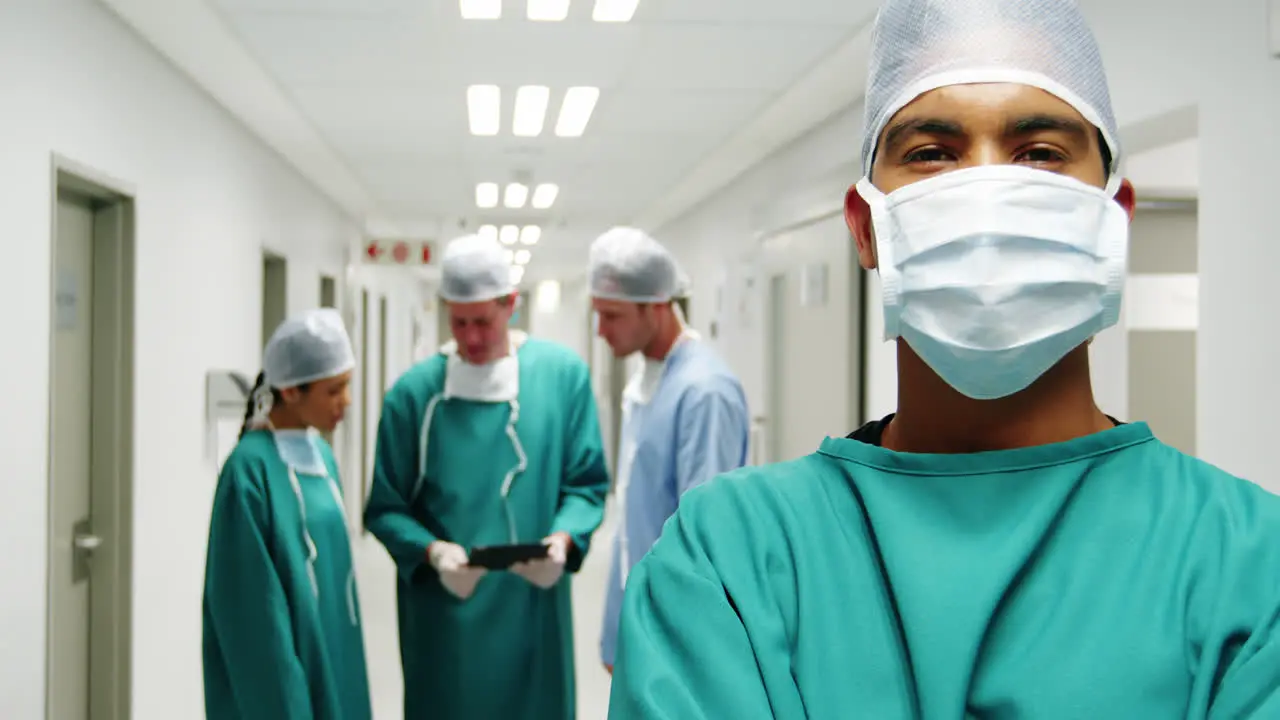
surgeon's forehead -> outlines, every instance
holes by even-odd
[[[448,309],[449,317],[454,320],[477,320],[490,319],[498,315],[500,308],[498,300],[487,300],[482,302],[464,303],[448,303]]]
[[[1014,134],[1019,127],[1038,130],[1055,129],[1079,136],[1086,141],[1097,131],[1074,106],[1058,97],[1037,87],[1012,83],[977,83],[936,88],[918,96],[896,113],[886,125],[878,140],[877,153],[890,152],[921,128],[935,128],[949,125],[966,134],[995,132]]]
[[[636,303],[604,298],[593,298],[592,301],[593,308],[596,312],[604,314],[622,314],[628,310],[636,307]]]

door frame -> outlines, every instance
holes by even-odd
[[[131,713],[133,542],[134,388],[136,244],[136,190],[130,184],[54,152],[50,166],[49,318],[46,450],[46,586],[44,713],[48,719],[55,685],[53,673],[55,650],[51,645],[53,617],[54,501],[53,407],[55,400],[54,366],[55,330],[53,319],[56,286],[58,234],[57,217],[60,193],[67,192],[88,199],[94,207],[95,243],[99,234],[109,228],[111,238],[93,257],[92,322],[94,340],[92,376],[92,424],[96,441],[109,432],[109,442],[93,442],[91,453],[91,505],[97,533],[105,538],[103,549],[94,554],[96,591],[90,594],[89,704],[95,719],[126,720]]]

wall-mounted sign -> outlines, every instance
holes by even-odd
[[[370,239],[365,241],[362,261],[367,264],[411,266],[423,266],[430,265],[434,258],[433,242],[428,241],[401,239]]]

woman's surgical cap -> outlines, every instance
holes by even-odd
[[[591,296],[595,298],[640,303],[670,301],[681,292],[681,274],[674,258],[662,245],[639,229],[620,227],[611,229],[595,240],[589,251],[588,278]]]
[[[308,311],[284,321],[274,332],[265,347],[263,365],[264,381],[267,386],[279,389],[291,388],[340,375],[355,368],[355,357],[347,331],[339,313],[332,309],[317,309]]]
[[[874,25],[866,95],[864,135],[861,158],[864,172],[869,176],[880,136],[895,114],[920,95],[940,87],[976,83],[1016,83],[1040,88],[1071,105],[1101,132],[1111,152],[1113,173],[1119,167],[1120,155],[1116,125],[1102,59],[1093,34],[1074,0],[885,0]]]
[[[465,303],[481,302],[506,297],[517,291],[511,279],[511,266],[505,250],[497,240],[476,235],[469,235],[450,241],[444,252],[442,262],[442,276],[439,294],[446,302]]]

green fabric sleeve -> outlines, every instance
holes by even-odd
[[[613,673],[609,719],[614,720],[773,720],[775,711],[762,679],[758,649],[706,552],[699,524],[704,493],[711,485],[691,489],[664,528],[661,538],[629,574],[621,614],[617,659]],[[771,638],[766,648],[773,652],[786,653],[785,638]]]
[[[365,525],[387,549],[395,562],[402,578],[409,583],[427,561],[427,548],[438,539],[411,514],[412,493],[418,480],[419,447],[422,418],[415,418],[404,399],[394,388],[385,399],[378,428],[372,483],[364,514]]]
[[[606,497],[610,481],[604,455],[595,398],[591,388],[589,373],[585,365],[578,360],[571,374],[568,392],[571,403],[568,425],[565,430],[565,468],[558,509],[551,532],[566,532],[573,541],[568,554],[566,568],[567,572],[578,572],[590,545],[591,536],[602,522]]]

